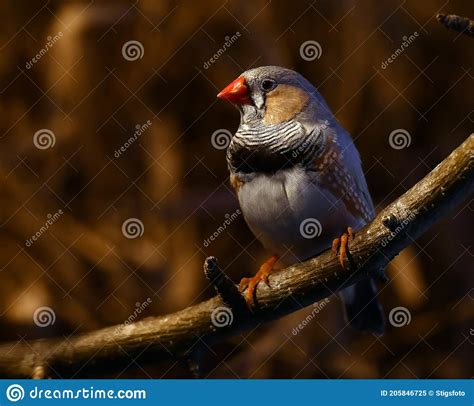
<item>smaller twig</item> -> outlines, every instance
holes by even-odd
[[[462,17],[454,14],[450,15],[438,14],[436,17],[438,21],[440,21],[446,28],[452,29],[470,36],[474,36],[474,21],[466,17]]]
[[[227,275],[222,272],[218,265],[217,257],[207,257],[204,263],[204,272],[208,280],[214,288],[224,303],[237,312],[248,311],[244,298],[238,288]]]
[[[46,373],[45,368],[41,365],[37,365],[39,366],[34,367],[32,374],[32,379],[43,379],[46,377]]]

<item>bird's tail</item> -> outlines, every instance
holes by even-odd
[[[353,328],[363,331],[369,331],[379,335],[383,334],[385,326],[385,318],[382,307],[377,298],[377,289],[374,280],[370,279],[361,281],[353,285],[348,287],[341,291],[341,295],[345,305],[346,314],[347,320]]]

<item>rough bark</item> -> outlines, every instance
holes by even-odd
[[[457,15],[449,15],[439,14],[435,17],[444,25],[448,28],[460,32],[469,36],[474,36],[474,21],[466,17],[462,17]]]

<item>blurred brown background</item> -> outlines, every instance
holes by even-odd
[[[431,170],[473,130],[474,39],[446,29],[434,19],[437,12],[474,16],[471,0],[344,1],[144,1],[112,1],[3,2],[1,6],[0,49],[1,202],[0,341],[69,335],[183,308],[212,296],[201,269],[205,256],[216,255],[226,273],[236,280],[253,273],[266,255],[241,218],[232,216],[239,207],[228,183],[224,149],[214,148],[211,138],[216,130],[236,131],[239,115],[230,105],[216,101],[215,94],[242,71],[259,65],[278,64],[297,70],[315,84],[337,116],[353,136],[361,154],[370,190],[379,210]],[[473,376],[474,316],[472,202],[454,211],[394,260],[387,272],[392,280],[380,290],[386,314],[400,305],[410,311],[411,323],[397,328],[389,324],[384,338],[360,334],[345,327],[339,299],[333,296],[301,332],[293,331],[313,310],[309,308],[203,351],[203,376],[215,378],[382,378],[465,378]],[[185,365],[178,361],[146,368],[133,364],[113,377],[191,377]],[[300,46],[307,40],[317,41],[322,49],[320,57],[308,62],[300,56]],[[398,128],[409,132],[410,145],[399,150],[390,146],[389,134]],[[382,64],[416,31],[416,39],[383,69]],[[213,242],[204,242],[229,218],[233,219]],[[53,320],[39,316],[44,307]],[[136,138],[124,146],[139,127]]]

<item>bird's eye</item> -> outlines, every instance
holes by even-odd
[[[277,86],[277,82],[275,80],[271,79],[265,79],[261,82],[260,86],[263,91],[267,92],[272,90]]]

